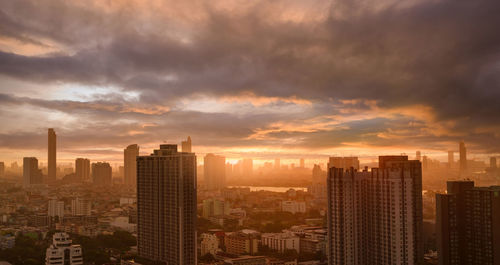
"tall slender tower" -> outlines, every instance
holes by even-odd
[[[177,145],[163,144],[149,156],[137,156],[137,188],[138,238],[138,256],[157,262],[161,262],[171,265],[196,265],[196,219],[197,215],[196,192],[197,183],[196,178],[197,166],[195,153],[177,152]]]
[[[48,131],[48,170],[47,183],[51,183],[55,182],[56,178],[56,134],[53,128],[49,128]]]
[[[459,164],[460,162],[460,173],[463,174],[467,172],[467,160],[466,149],[464,141],[460,141],[459,146],[460,159]]]
[[[134,187],[136,186],[137,174],[136,170],[137,168],[136,159],[139,154],[139,146],[136,144],[132,144],[134,145],[130,145],[125,149],[124,150],[124,183],[129,186]]]
[[[448,151],[448,168],[453,168],[454,160],[454,152],[452,151]]]
[[[182,141],[181,144],[182,152],[190,152],[188,153],[192,152],[192,144],[190,136],[189,135],[186,141]]]

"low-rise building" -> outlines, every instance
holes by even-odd
[[[46,265],[59,265],[63,264],[72,265],[83,265],[83,255],[82,250],[80,245],[73,245],[72,241],[67,233],[58,232],[53,235],[53,242],[47,250],[46,253]]]
[[[289,212],[294,214],[297,213],[305,213],[306,211],[306,203],[302,201],[282,201],[281,208],[282,211],[285,212]]]
[[[262,245],[268,246],[269,248],[277,251],[282,253],[286,250],[296,250],[298,254],[300,251],[300,237],[290,232],[284,233],[266,233],[261,235],[261,241]]]
[[[252,255],[258,252],[258,232],[251,230],[244,230],[240,231],[226,234],[225,238],[225,242],[226,252],[232,254],[240,255],[244,254],[248,254]]]

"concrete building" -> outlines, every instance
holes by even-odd
[[[362,172],[333,167],[329,169],[328,178],[328,247],[327,254],[331,265],[352,264],[350,265],[371,264],[377,265],[396,264],[418,265],[423,263],[422,214],[422,173],[421,164],[418,160],[409,161],[407,156],[380,156],[379,161],[379,168],[373,168],[370,172],[366,170]]]
[[[230,254],[241,255],[246,254],[253,255],[258,253],[258,245],[259,241],[258,236],[259,236],[257,232],[252,230],[244,230],[240,231],[226,234],[224,240],[224,244],[226,248],[226,252]]]
[[[53,235],[53,242],[50,246],[46,251],[46,260],[45,265],[83,265],[83,254],[82,249],[80,245],[73,245],[72,241],[67,233],[58,232]]]
[[[158,262],[164,262],[171,265],[195,265],[197,252],[196,243],[196,219],[197,215],[196,194],[196,174],[197,166],[195,153],[177,152],[177,145],[163,144],[149,156],[137,156],[137,208],[138,256]]]
[[[218,199],[205,199],[207,200],[203,200],[203,208],[202,215],[203,217],[208,219],[209,217],[216,216],[220,216],[229,215],[231,208],[230,203],[227,201],[222,200]]]
[[[306,211],[306,203],[302,201],[282,201],[281,208],[282,211],[285,212],[289,212],[294,214],[297,213],[305,213]]]
[[[97,186],[111,186],[112,182],[112,169],[109,163],[103,162],[98,162],[96,163],[92,163],[92,172],[93,184]]]
[[[275,250],[282,253],[286,250],[296,250],[300,254],[300,237],[290,232],[283,233],[264,233],[261,237],[261,241],[262,245],[267,246],[271,249]]]
[[[216,255],[219,248],[218,245],[219,245],[217,236],[213,234],[202,233],[201,235],[200,252],[200,256],[203,256],[209,253],[213,255],[214,256]]]
[[[130,145],[125,149],[124,150],[124,184],[131,187],[136,187],[137,173],[136,159],[139,154],[139,146],[136,144],[132,144],[134,145]]]
[[[56,180],[56,173],[57,169],[56,162],[56,134],[53,128],[49,128],[48,131],[48,168],[47,183],[54,183]]]
[[[90,182],[90,160],[85,158],[77,158],[75,161],[75,173],[77,181],[82,182]]]
[[[452,151],[448,151],[448,168],[451,168],[449,169],[453,168],[454,164],[454,152]]]
[[[500,264],[500,187],[496,186],[492,187],[474,187],[474,182],[470,181],[449,181],[447,184],[447,194],[436,194],[436,226],[438,259],[440,265],[481,265],[485,264],[496,265]]]
[[[51,217],[56,217],[56,216],[62,219],[64,216],[64,201],[59,201],[55,199],[51,199],[53,200],[49,200],[48,205],[48,216]]]
[[[23,186],[24,188],[28,188],[32,186],[32,185],[41,184],[43,183],[43,178],[42,173],[40,169],[38,169],[38,162],[37,158],[33,157],[24,157],[23,160]]]
[[[181,148],[182,152],[184,152],[191,153],[192,151],[192,143],[191,138],[189,135],[186,141],[182,141],[181,144]]]
[[[330,157],[329,160],[328,164],[328,168],[334,167],[337,168],[342,168],[347,170],[348,169],[352,167],[357,170],[359,170],[360,165],[357,157]]]
[[[75,216],[90,216],[91,214],[91,203],[89,200],[80,198],[76,198],[72,200],[71,207],[72,215]]]
[[[205,187],[209,190],[216,190],[225,188],[226,184],[226,168],[225,157],[212,154],[207,154],[204,158],[204,179]]]

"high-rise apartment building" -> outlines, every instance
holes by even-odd
[[[447,194],[436,194],[436,226],[438,259],[440,265],[496,265],[500,264],[500,186],[486,187],[474,187],[474,181],[449,181],[447,184]]]
[[[79,182],[90,182],[90,161],[89,159],[81,158],[77,158],[75,161],[75,172],[76,180]]]
[[[138,156],[137,161],[137,174],[138,255],[153,261],[162,262],[171,265],[196,265],[196,218],[197,214],[196,201],[196,174],[197,166],[195,153],[177,152],[177,145],[163,144],[149,156]]]
[[[83,265],[83,254],[82,249],[80,245],[73,245],[72,241],[67,233],[58,232],[53,235],[53,242],[50,246],[46,251],[46,258],[45,265]]]
[[[189,135],[186,141],[182,141],[181,144],[181,148],[182,152],[186,152],[191,153],[192,151],[192,145],[191,138]]]
[[[137,174],[136,158],[139,156],[139,146],[136,144],[132,144],[134,145],[130,145],[125,149],[124,150],[124,183],[129,186],[134,187],[136,186]]]
[[[215,190],[225,188],[226,184],[226,170],[225,157],[212,154],[207,154],[204,158],[204,181],[205,185],[208,190]]]
[[[454,152],[452,151],[448,151],[448,168],[453,168],[454,162]]]
[[[71,203],[71,207],[72,215],[75,216],[90,216],[91,214],[91,203],[89,200],[80,198],[74,198]]]
[[[467,159],[465,143],[462,140],[459,144],[459,152],[460,158],[459,162],[460,168],[459,167],[460,171],[461,174],[465,174],[467,171]]]
[[[231,206],[229,202],[223,200],[212,198],[211,199],[207,199],[203,200],[203,207],[202,216],[207,219],[210,217],[215,216],[220,216],[229,215],[230,209],[231,211]]]
[[[63,218],[64,216],[64,201],[59,201],[55,199],[51,199],[48,203],[48,216],[51,217],[56,217]]]
[[[53,128],[49,128],[48,131],[48,170],[47,181],[48,183],[52,183],[56,181],[56,170],[57,172],[56,165],[56,134]]]
[[[408,160],[408,156],[380,156],[379,161],[379,168],[374,168],[370,171],[366,170],[359,172],[353,169],[346,170],[342,168],[330,167],[327,180],[328,188],[328,238],[329,242],[327,252],[330,265],[398,265],[402,264],[411,265],[423,264],[422,215],[422,174],[421,163],[417,160]]]
[[[24,188],[28,188],[32,186],[32,185],[41,184],[43,183],[43,178],[42,173],[40,169],[38,169],[38,162],[37,158],[33,157],[24,157],[23,160],[23,186]]]
[[[339,168],[348,169],[352,167],[357,170],[359,170],[360,165],[359,161],[357,157],[330,157],[329,160],[328,164],[328,168],[334,167]]]
[[[110,186],[112,183],[112,169],[109,163],[103,162],[99,162],[95,163],[92,163],[92,172],[93,184],[99,186]]]

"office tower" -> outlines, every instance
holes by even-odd
[[[31,185],[42,184],[43,181],[42,176],[41,170],[38,169],[38,162],[37,158],[33,157],[24,157],[23,160],[23,187],[28,189]]]
[[[280,158],[275,158],[274,167],[277,171],[278,170],[281,168],[280,162]]]
[[[55,182],[56,178],[56,134],[53,128],[49,128],[48,131],[48,168],[47,183],[51,183]]]
[[[71,203],[71,207],[72,215],[75,216],[90,216],[91,214],[91,203],[88,199],[74,198]]]
[[[408,156],[379,156],[379,168],[374,168],[370,171],[366,170],[359,172],[352,169],[346,170],[334,167],[329,168],[327,181],[328,203],[328,238],[329,242],[327,252],[330,265],[348,264],[353,265],[372,265],[401,264],[414,265],[423,263],[422,214],[422,173],[420,160],[408,160]]]
[[[92,163],[92,172],[93,184],[99,186],[110,186],[112,183],[112,169],[109,163],[103,162],[99,162],[95,163]]]
[[[428,169],[429,161],[428,157],[425,154],[422,158],[422,168],[425,172]]]
[[[192,152],[192,145],[190,136],[189,135],[186,141],[182,141],[181,144],[181,148],[182,152],[190,152],[188,153]]]
[[[75,161],[75,172],[76,178],[78,182],[89,182],[90,180],[90,161],[89,159],[81,158],[77,158]]]
[[[460,173],[463,174],[467,172],[467,162],[466,149],[465,145],[463,141],[462,140],[459,144],[459,148],[460,162],[459,160],[460,166]]]
[[[212,154],[207,154],[204,158],[204,179],[205,185],[208,190],[212,190],[221,189],[226,186],[226,170],[225,157]]]
[[[490,168],[494,169],[497,168],[497,162],[496,157],[490,157]],[[1,164],[0,166],[1,168]]]
[[[132,144],[134,145],[130,145],[125,149],[124,150],[124,181],[125,185],[133,187],[137,186],[136,185],[137,176],[136,169],[137,171],[136,163],[136,159],[138,155],[139,157],[139,146],[136,144]]]
[[[253,176],[253,160],[248,158],[247,159],[243,159],[242,170],[242,175],[246,177],[250,177]]]
[[[448,168],[452,168],[454,164],[454,152],[452,151],[448,151]]]
[[[50,199],[48,203],[48,216],[51,217],[56,217],[63,218],[64,216],[64,202],[53,199]]]
[[[420,162],[421,158],[421,152],[420,151],[416,151],[416,160],[419,160]]]
[[[196,219],[197,215],[196,194],[196,172],[197,166],[195,153],[177,152],[177,145],[163,144],[149,156],[137,156],[137,194],[138,228],[138,256],[157,262],[163,262],[170,265],[196,265]]]
[[[474,187],[474,181],[447,181],[447,194],[436,194],[436,226],[438,259],[440,265],[469,265],[500,264],[500,186],[484,187]]]
[[[359,161],[357,157],[330,157],[329,160],[328,164],[328,168],[334,167],[339,168],[349,169],[349,168],[353,167],[353,168],[358,170],[359,168]]]
[[[300,158],[300,168],[305,168],[305,163],[304,158]]]
[[[53,235],[53,242],[47,250],[46,253],[46,265],[83,265],[83,254],[82,249],[80,245],[73,245],[72,241],[67,233],[62,232],[58,232]]]
[[[0,178],[3,178],[5,175],[5,166],[4,162],[0,162]]]

